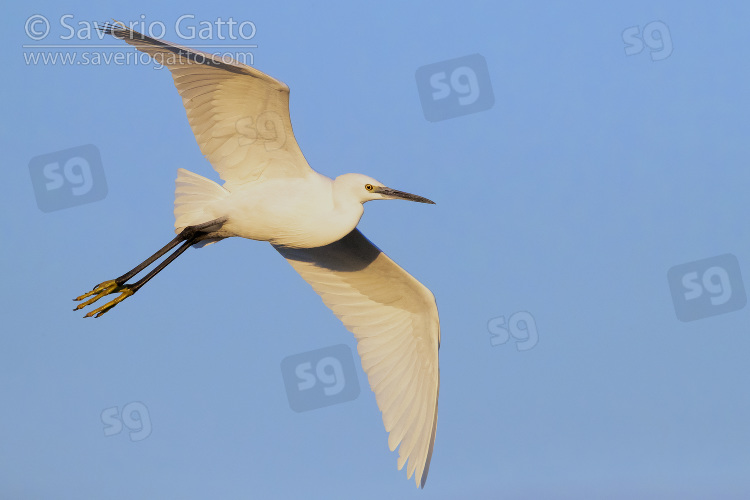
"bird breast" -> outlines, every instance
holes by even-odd
[[[221,230],[234,235],[246,238],[294,248],[312,248],[326,245],[340,239],[355,228],[363,213],[362,203],[356,203],[340,206],[333,202],[333,180],[318,174],[307,178],[271,179],[228,188],[231,194],[215,206],[217,217],[226,216],[227,221]]]

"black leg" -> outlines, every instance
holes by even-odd
[[[192,245],[207,237],[215,227],[220,227],[226,219],[218,219],[202,224],[185,228],[170,242],[130,271],[115,279],[106,281],[96,286],[93,290],[74,299],[76,302],[92,296],[92,298],[78,305],[74,310],[79,310],[97,301],[104,296],[114,293],[120,292],[120,296],[85,315],[85,317],[99,317],[123,300],[133,294]],[[126,285],[127,281],[138,274],[181,243],[183,244],[143,278],[132,285]]]
[[[119,277],[114,280],[117,285],[123,285],[130,279],[138,274],[175,247],[176,246],[185,240],[181,231],[173,240],[140,264],[125,274]]]
[[[133,293],[134,293],[150,280],[191,246],[196,242],[195,237],[186,241],[174,252],[170,255],[156,267],[143,278],[130,287]]]

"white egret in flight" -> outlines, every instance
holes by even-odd
[[[148,54],[170,70],[200,148],[224,182],[223,186],[185,169],[178,169],[174,212],[177,237],[149,258],[121,277],[101,283],[91,291],[76,298],[79,310],[112,293],[119,296],[85,315],[99,317],[138,290],[191,245],[200,247],[233,236],[269,242],[313,288],[358,341],[357,348],[382,415],[391,451],[399,446],[398,470],[408,462],[407,477],[414,475],[417,486],[424,486],[429,469],[436,432],[439,385],[438,352],[441,334],[434,294],[383,253],[356,229],[367,201],[400,199],[433,204],[426,198],[389,188],[369,176],[350,173],[331,179],[314,171],[307,163],[293,135],[289,114],[289,88],[283,83],[247,65],[146,36],[117,23],[104,25],[101,29]],[[175,248],[177,248],[138,282],[126,283]]]

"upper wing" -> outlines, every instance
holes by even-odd
[[[415,480],[418,486],[424,486],[433,450],[436,429],[439,382],[438,352],[440,340],[439,318],[434,296],[430,291],[383,253],[355,228],[351,233],[334,243],[319,248],[297,248],[275,247],[321,297],[323,301],[356,337],[363,367],[380,408],[392,452],[400,442],[398,465],[400,470],[409,458],[408,478],[416,471]]]
[[[289,113],[289,88],[283,83],[251,67],[228,58],[216,56],[143,35],[119,23],[104,25],[103,31],[123,40],[149,55],[169,69],[187,112],[187,117],[201,150],[221,177],[229,184],[251,182],[261,177],[303,177],[311,170],[300,151],[293,134]]]

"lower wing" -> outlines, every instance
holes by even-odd
[[[383,253],[355,228],[340,241],[318,248],[297,248],[275,247],[321,297],[323,301],[354,335],[358,341],[357,348],[383,418],[391,451],[399,447],[398,469],[402,469],[408,459],[407,476],[414,474],[417,486],[424,486],[428,472],[435,439],[439,385],[438,353],[440,338],[438,311],[433,294],[424,286]]]

